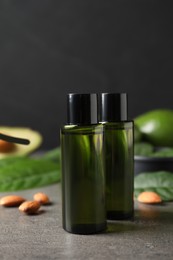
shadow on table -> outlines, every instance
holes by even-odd
[[[173,225],[173,208],[169,207],[168,208],[166,204],[158,205],[159,206],[154,205],[138,204],[138,206],[136,210],[135,209],[134,219],[130,221],[123,221],[125,220],[117,221],[108,221],[107,227],[107,234],[114,233],[121,233],[129,231],[136,231],[144,229],[151,229],[151,226],[155,225],[158,226],[167,224],[168,225]]]
[[[143,227],[136,225],[132,222],[131,223],[126,221],[123,222],[117,221],[112,222],[114,221],[109,222],[108,220],[107,227],[107,232],[106,232],[107,234],[114,233],[123,233],[129,231],[134,231],[143,229]]]
[[[169,206],[165,203],[158,205],[150,205],[139,203],[138,202],[138,206],[135,212],[135,219],[138,220],[149,221],[153,221],[161,223],[172,223],[173,225],[173,207],[167,207]]]

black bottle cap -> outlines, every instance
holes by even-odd
[[[125,93],[102,93],[101,96],[101,121],[104,122],[114,122],[127,121],[127,94]]]
[[[98,99],[97,94],[76,94],[72,93],[67,95],[67,123],[70,124],[85,125],[94,124],[98,124]]]

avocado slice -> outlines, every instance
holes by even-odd
[[[30,144],[29,145],[15,144],[14,145],[12,149],[6,152],[4,152],[0,151],[0,159],[13,156],[24,156],[28,154],[29,154],[35,150],[41,145],[42,141],[42,136],[39,132],[29,128],[23,127],[18,127],[4,126],[0,126],[0,133],[3,133],[7,135],[15,137],[26,138],[30,140]]]

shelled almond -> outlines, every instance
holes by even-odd
[[[145,191],[141,193],[138,196],[137,200],[140,202],[148,204],[154,204],[161,203],[162,201],[161,197],[160,196],[160,195],[155,192],[151,191]]]
[[[13,207],[18,206],[26,200],[23,198],[23,197],[15,195],[7,195],[9,196],[5,196],[0,199],[0,205],[7,207]]]
[[[41,206],[39,202],[35,201],[26,201],[22,203],[19,208],[20,211],[25,213],[28,214],[36,214],[38,211],[40,207]]]
[[[46,204],[50,204],[50,202],[49,197],[44,193],[41,192],[37,193],[33,196],[34,200],[40,203],[41,204],[45,205]]]

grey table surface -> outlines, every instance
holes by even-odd
[[[31,199],[34,193],[40,191],[47,193],[52,201],[52,205],[42,207],[39,214],[30,216],[23,214],[16,208],[0,208],[0,260],[18,260],[22,259],[31,260],[39,259],[43,260],[48,259],[99,259],[151,259],[173,259],[173,203],[168,203],[158,206],[152,206],[136,203],[135,208],[135,217],[133,221],[116,221],[108,222],[107,232],[94,235],[76,235],[65,232],[62,228],[61,205],[61,190],[60,183],[42,188],[12,193],[22,195],[27,199]],[[0,193],[0,197],[7,194],[8,193]]]

